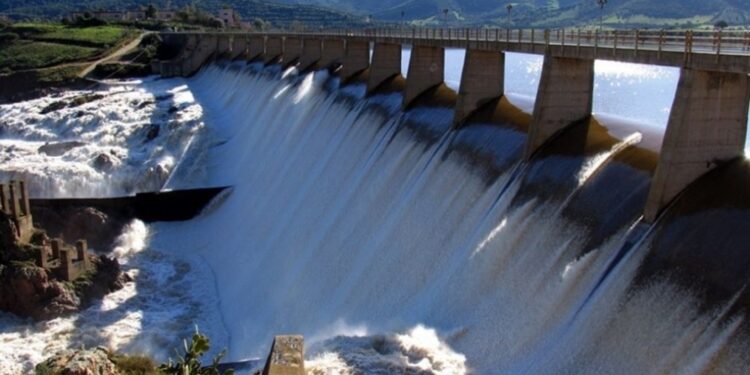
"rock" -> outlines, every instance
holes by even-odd
[[[96,169],[102,172],[108,172],[113,169],[115,164],[113,160],[113,157],[107,154],[102,153],[97,156],[92,162],[92,166]]]
[[[86,112],[82,110],[81,110],[77,112],[75,116],[76,118],[80,118],[86,115]]]
[[[36,366],[36,373],[40,373],[66,375],[120,375],[115,364],[111,361],[109,351],[101,347],[91,349],[69,350],[59,353]]]
[[[148,126],[148,130],[146,136],[146,142],[152,141],[154,139],[159,136],[160,130],[160,125],[156,124],[152,124]]]
[[[23,317],[30,317],[37,320],[45,320],[77,311],[80,304],[80,300],[72,289],[64,284],[50,279],[48,272],[44,269],[31,264],[16,264],[12,266],[0,266],[0,309],[10,312]]]
[[[40,111],[40,114],[47,114],[64,108],[68,105],[66,102],[62,101],[57,101],[51,103],[45,107]]]
[[[88,241],[90,247],[100,250],[105,250],[112,244],[122,228],[122,224],[113,220],[105,213],[94,208],[87,207],[74,209],[66,217],[66,222],[62,231],[62,237],[71,242],[84,238]]]
[[[179,111],[179,107],[172,105],[167,111],[167,113],[172,114],[173,114]]]
[[[46,143],[43,146],[39,147],[38,152],[51,156],[55,157],[64,155],[68,151],[75,148],[80,147],[85,145],[85,143],[77,141],[70,141],[66,142]]]

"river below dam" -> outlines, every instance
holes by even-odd
[[[307,348],[306,369],[311,374],[469,373],[490,374],[743,374],[750,365],[746,286],[750,276],[750,202],[750,165],[740,160],[695,183],[652,225],[640,221],[679,73],[676,69],[596,62],[595,121],[570,128],[525,163],[521,156],[526,138],[523,121],[532,107],[541,69],[541,57],[509,54],[506,63],[506,98],[493,122],[479,116],[459,130],[452,130],[453,109],[426,102],[403,113],[401,93],[379,93],[365,98],[362,83],[340,87],[339,79],[324,71],[306,74],[242,62],[217,61],[190,78],[117,81],[96,90],[102,99],[40,115],[41,108],[91,92],[75,91],[0,107],[0,179],[26,179],[32,197],[105,197],[148,191],[232,185],[194,220],[174,223],[129,223],[111,252],[135,280],[79,314],[36,324],[0,313],[0,374],[33,373],[33,365],[61,348],[100,345],[132,353],[147,353],[164,361],[197,326],[212,338],[212,354],[228,348],[228,362],[264,357],[275,334],[304,334]],[[456,89],[463,59],[461,50],[449,50],[446,65],[446,87]],[[40,146],[68,141],[62,154],[39,153]]]

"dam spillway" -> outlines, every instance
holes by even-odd
[[[203,311],[192,316],[216,341],[217,349],[228,345],[230,361],[263,355],[270,337],[281,332],[301,332],[314,344],[309,367],[337,371],[463,373],[552,374],[569,373],[741,373],[747,366],[747,324],[744,319],[747,242],[746,161],[739,161],[714,171],[690,187],[654,224],[639,224],[656,164],[656,153],[642,145],[643,136],[634,130],[616,136],[598,120],[574,125],[525,160],[526,128],[531,117],[507,101],[499,102],[497,113],[475,113],[465,127],[453,128],[454,110],[431,98],[420,98],[405,112],[402,92],[381,92],[365,98],[365,84],[343,85],[323,70],[300,75],[273,65],[220,61],[206,65],[178,91],[190,91],[202,108],[202,132],[176,164],[164,188],[185,188],[197,184],[235,187],[192,222],[149,225],[146,245],[175,257],[199,259],[186,268],[156,272],[142,282],[160,285],[174,277],[207,301],[189,300]],[[144,331],[163,319],[158,310],[127,311],[114,315],[122,319],[139,313],[143,330],[116,345],[159,348],[165,338]],[[169,289],[167,302],[183,307],[177,291]],[[137,293],[159,296],[158,287]]]

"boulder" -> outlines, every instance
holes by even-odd
[[[77,141],[69,141],[65,142],[46,143],[42,146],[38,148],[38,152],[45,154],[49,156],[61,156],[70,150],[75,148],[80,147],[85,145],[85,143]]]
[[[120,375],[115,364],[111,361],[109,353],[107,349],[100,347],[89,349],[70,350],[59,353],[36,366],[36,373],[42,373],[60,375]]]

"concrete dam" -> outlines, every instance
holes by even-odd
[[[270,338],[278,334],[303,334],[309,349],[305,367],[314,373],[643,374],[743,374],[750,365],[750,327],[747,316],[750,264],[750,165],[745,156],[749,95],[747,54],[729,41],[705,45],[699,35],[685,37],[675,46],[675,35],[591,35],[567,31],[445,30],[340,31],[320,34],[161,34],[175,52],[172,60],[153,63],[161,77],[140,83],[138,95],[151,97],[166,113],[171,106],[191,109],[163,127],[161,138],[182,131],[180,141],[152,142],[148,153],[164,144],[176,149],[162,187],[232,186],[192,221],[133,225],[128,235],[166,254],[126,253],[132,262],[154,262],[154,272],[144,270],[145,282],[123,300],[136,301],[151,293],[147,306],[176,305],[174,311],[107,306],[87,318],[98,323],[86,335],[107,338],[107,330],[124,320],[132,338],[111,344],[134,350],[165,347],[159,329],[196,322],[234,362],[265,355]],[[601,61],[623,61],[674,67],[673,102],[655,107],[646,102],[632,112],[663,111],[664,130],[606,115],[601,109]],[[518,78],[518,53],[538,54],[538,79]],[[104,98],[135,108],[130,91]],[[645,84],[636,96],[648,96],[657,86]],[[167,280],[178,280],[179,288],[158,290]],[[183,262],[171,269],[164,264],[171,255]],[[140,139],[132,148],[145,155]],[[615,102],[621,97],[610,93],[605,102]],[[531,85],[525,96],[513,91]],[[45,186],[29,186],[33,196]]]

